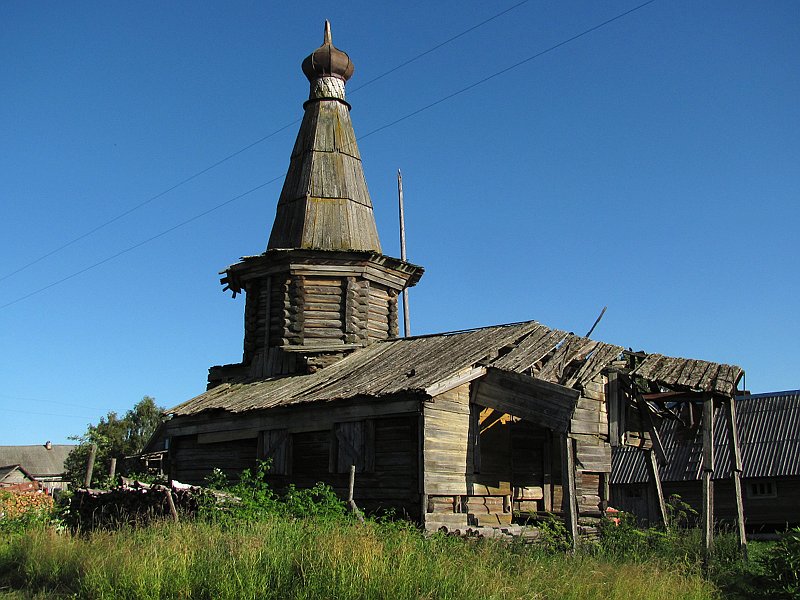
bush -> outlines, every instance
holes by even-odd
[[[54,516],[54,507],[53,498],[45,493],[37,492],[25,492],[21,493],[4,491],[0,490],[0,533],[22,532],[33,526],[49,524]]]
[[[246,469],[241,474],[237,483],[230,483],[222,471],[216,469],[207,480],[208,485],[227,494],[221,498],[210,497],[201,510],[201,516],[209,520],[216,522],[264,521],[276,516],[300,518],[312,517],[319,518],[346,518],[348,514],[346,505],[327,484],[319,483],[309,489],[302,489],[290,484],[283,495],[276,494],[265,480],[270,464],[266,461],[260,461],[255,470]]]
[[[764,572],[764,588],[768,596],[772,598],[789,599],[800,599],[800,526],[787,532],[778,543],[771,548],[761,562]]]

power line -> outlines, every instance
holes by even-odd
[[[20,413],[28,415],[47,416],[51,416],[69,418],[76,418],[91,419],[96,417],[89,417],[91,416],[70,414],[71,415],[61,414],[40,412],[36,412],[23,410],[4,408],[3,411],[13,412]]]
[[[93,410],[105,410],[104,408],[61,401],[49,400],[38,398],[25,397],[2,394],[0,394],[0,398],[5,399],[29,402],[36,402],[45,403],[82,408]]]
[[[80,241],[109,226],[158,199],[205,174],[235,157],[271,138],[301,121],[297,119],[256,140],[195,173],[183,179],[162,191],[142,201],[119,214],[12,271],[0,277],[1,282],[60,252]],[[348,91],[351,95],[364,88],[475,30],[527,3],[530,0],[523,0],[446,40],[445,40],[356,87]]]
[[[527,3],[530,0],[522,0],[522,1],[483,21],[440,43],[408,60],[401,63],[390,70],[371,79],[361,85],[347,91],[352,94],[363,88],[408,65],[448,44],[481,27],[515,9]]]
[[[588,29],[565,40],[481,79],[403,116],[391,122],[377,128],[358,138],[360,140],[393,126],[483,84],[527,63],[591,33],[655,2],[657,0],[649,0]]]
[[[183,185],[197,178],[233,158],[301,121],[298,119],[253,142],[196,173],[186,178],[157,194],[145,200],[73,239],[1,277],[0,282],[67,248],[112,224]]]
[[[244,192],[175,225],[159,233],[92,264],[47,285],[37,289],[0,306],[1,310],[20,302],[76,277],[88,271],[100,266],[134,250],[146,244],[156,240],[215,211],[272,183],[284,177],[284,175],[280,175],[276,177]]]
[[[575,35],[479,80],[369,132],[357,138],[359,141],[404,121],[510,71],[524,65],[533,60],[549,53],[584,36],[610,24],[655,2],[656,0],[647,1],[585,30]],[[0,306],[0,310],[6,308],[89,271],[131,251],[162,237],[211,213],[286,176],[281,174],[243,193],[229,199],[134,245],[120,251],[106,258],[58,280],[7,303]]]

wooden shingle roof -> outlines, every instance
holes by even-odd
[[[309,64],[307,75],[311,82],[311,96],[304,106],[305,112],[291,157],[288,171],[279,199],[276,216],[268,244],[268,250],[301,248],[327,250],[360,250],[381,252],[376,224],[350,114],[350,105],[344,100],[346,79],[352,74],[352,64],[348,60],[340,65],[323,64],[318,57],[316,63]],[[307,61],[320,52],[331,61],[330,51],[339,52],[333,58],[342,62],[347,55],[332,47],[326,23],[326,42]]]
[[[235,413],[293,405],[309,402],[325,402],[366,397],[377,398],[401,394],[435,395],[438,384],[472,368],[489,367],[508,372],[524,373],[547,382],[578,389],[620,357],[623,351],[621,347],[551,329],[535,321],[488,327],[466,331],[381,341],[354,352],[342,360],[312,374],[220,385],[169,410],[174,415],[190,415],[212,410],[223,410]],[[712,386],[705,391],[718,391],[716,380],[707,380]],[[733,394],[735,383],[723,393]]]

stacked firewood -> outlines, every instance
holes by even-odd
[[[53,507],[53,498],[47,494],[39,491],[12,491],[2,490],[0,493],[0,518],[6,518],[11,519],[18,518],[31,511],[50,511]]]
[[[176,521],[182,516],[192,516],[196,514],[201,503],[207,495],[203,488],[181,484],[174,482],[169,485],[148,484],[136,481],[123,480],[123,484],[108,490],[86,489],[78,489],[73,494],[65,516],[67,523],[75,529],[86,530],[101,528],[114,528],[126,525],[144,525],[154,520],[168,518]]]

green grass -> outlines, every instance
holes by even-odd
[[[438,535],[428,537],[408,526],[369,522],[364,526],[342,519],[296,519],[277,517],[259,522],[222,525],[201,522],[161,523],[136,529],[75,535],[41,527],[0,540],[0,591],[0,598],[113,598],[303,599],[466,598],[627,599],[631,598],[672,600],[716,598],[717,588],[685,565],[659,560],[644,561],[612,559],[597,553],[581,553],[574,557],[539,549],[484,540],[469,541]]]

